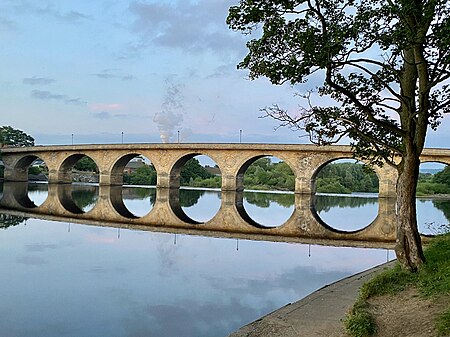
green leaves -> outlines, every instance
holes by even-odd
[[[25,133],[21,130],[15,129],[9,126],[0,126],[0,144],[12,146],[24,147],[29,146],[34,146],[34,138]]]
[[[450,88],[447,84],[450,77],[450,4],[444,0],[413,1],[407,0],[397,2],[370,0],[359,1],[343,0],[292,1],[270,0],[241,0],[239,5],[231,8],[227,20],[230,28],[247,33],[255,31],[261,34],[247,43],[248,54],[237,67],[248,69],[250,78],[266,77],[274,84],[289,83],[293,85],[306,82],[314,75],[323,77],[323,82],[310,95],[320,102],[320,95],[332,98],[337,103],[323,106],[308,100],[308,106],[301,106],[297,115],[293,116],[280,108],[265,108],[266,115],[277,119],[281,125],[309,133],[311,141],[320,144],[336,143],[344,137],[349,137],[357,154],[375,164],[385,161],[395,164],[393,160],[394,156],[402,156],[413,147],[421,152],[428,127],[436,128],[443,113],[450,112]],[[415,145],[411,147],[405,146],[407,142]]]

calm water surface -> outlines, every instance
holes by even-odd
[[[326,284],[381,263],[394,256],[393,252],[377,249],[342,248],[295,244],[249,241],[134,231],[31,219],[10,218],[0,214],[0,265],[3,271],[0,275],[0,311],[2,336],[114,336],[221,337],[273,310],[303,297]],[[364,227],[372,221],[377,211],[377,198],[350,198],[319,196],[316,202],[316,209],[324,221],[336,228],[343,226],[345,231]],[[293,212],[294,195],[285,194],[256,193],[245,192],[244,206],[248,214],[259,223],[269,226],[281,225]],[[213,217],[220,206],[220,191],[180,190],[180,203],[185,214],[198,221],[206,221]],[[150,188],[125,188],[123,192],[124,203],[133,214],[142,216],[150,212],[155,200],[155,190]],[[419,200],[418,207],[425,222],[447,221],[448,202],[436,206],[435,201]],[[71,194],[79,207],[85,210],[92,208],[98,197],[98,188],[77,186]],[[37,205],[46,199],[46,184],[31,188],[29,196]]]

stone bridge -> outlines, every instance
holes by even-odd
[[[48,196],[40,206],[36,206],[28,197],[28,182],[4,182],[3,195],[0,199],[0,212],[16,216],[38,218],[47,220],[148,231],[189,234],[206,236],[236,238],[241,239],[307,243],[338,246],[351,246],[385,248],[393,248],[395,241],[395,198],[380,198],[377,217],[369,224],[356,231],[342,231],[334,229],[322,221],[314,208],[314,196],[310,194],[295,194],[295,201],[292,213],[284,223],[273,227],[263,226],[253,220],[246,211],[243,204],[243,193],[234,191],[222,191],[220,209],[209,221],[199,222],[192,219],[183,211],[179,201],[179,189],[157,188],[155,203],[149,213],[141,217],[134,216],[125,206],[122,194],[122,186],[100,185],[98,199],[95,205],[91,210],[84,212],[75,204],[72,195],[73,184],[48,184]]]
[[[346,146],[286,145],[278,144],[215,144],[185,143],[181,144],[121,144],[99,145],[43,146],[20,148],[2,148],[2,155],[5,167],[4,181],[28,181],[28,167],[35,159],[39,158],[43,160],[49,169],[49,183],[72,183],[72,168],[77,161],[85,155],[94,160],[100,172],[99,185],[122,185],[124,167],[133,158],[139,155],[147,157],[155,167],[157,174],[157,187],[164,188],[178,188],[180,184],[180,173],[183,166],[188,160],[197,155],[206,155],[216,162],[222,173],[222,191],[243,191],[243,176],[247,168],[256,160],[265,156],[274,156],[286,162],[291,168],[295,176],[295,193],[302,194],[309,194],[314,193],[316,176],[322,167],[331,161],[344,158],[352,158],[351,148]],[[379,197],[394,197],[397,178],[396,170],[388,165],[374,168],[379,178]],[[422,162],[433,161],[450,164],[450,149],[425,149],[421,157]]]

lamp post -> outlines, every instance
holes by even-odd
[[[71,137],[71,143],[73,146],[74,142],[74,135],[72,132]]]
[[[121,142],[123,145],[124,141],[124,133],[122,130],[121,135]]]
[[[242,143],[242,129],[240,129],[239,132],[239,143]]]

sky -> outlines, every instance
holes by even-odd
[[[283,128],[276,129],[277,121],[261,117],[261,109],[275,103],[293,112],[302,103],[295,95],[299,89],[288,85],[274,86],[266,78],[250,81],[246,70],[237,70],[236,66],[246,54],[245,42],[250,38],[229,29],[225,22],[229,7],[237,4],[238,0],[155,1],[147,0],[50,1],[46,0],[1,0],[0,5],[0,59],[1,63],[0,88],[0,107],[1,125],[9,125],[33,136],[38,144],[57,144],[84,143],[121,143],[123,134],[123,142],[163,142],[217,142],[298,143],[307,143],[308,139],[298,132]],[[430,132],[427,141],[428,147],[450,147],[450,122],[447,116],[437,132]]]

